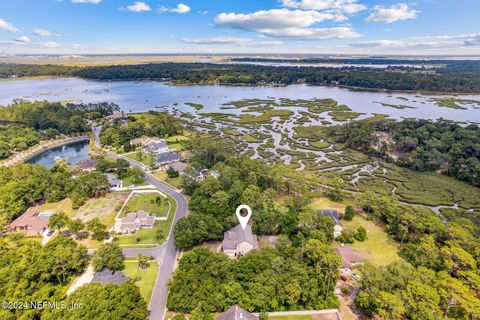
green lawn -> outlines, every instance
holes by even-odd
[[[131,235],[118,236],[119,244],[123,245],[148,244],[159,244],[163,243],[168,236],[177,206],[176,200],[169,196],[167,196],[171,204],[171,211],[169,215],[167,220],[163,221],[156,221],[154,227],[150,229],[142,229],[138,230],[135,234]],[[163,239],[159,240],[156,237],[156,232],[158,229],[162,230],[164,236]]]
[[[160,194],[156,192],[146,193],[135,194],[131,197],[123,211],[120,217],[123,217],[126,213],[138,211],[142,210],[156,216],[162,217],[167,215],[169,211],[169,201]]]
[[[169,149],[169,151],[175,151],[179,152],[184,151],[184,148],[182,144],[180,143],[173,143],[168,145]]]
[[[161,170],[154,172],[152,175],[160,180],[165,182],[178,189],[180,188],[181,182],[181,177],[171,178],[168,177],[165,171]]]
[[[152,164],[154,160],[154,157],[150,155],[143,155],[141,151],[137,151],[137,152],[125,154],[124,157],[134,160],[148,166]]]
[[[396,243],[388,237],[383,228],[377,225],[373,222],[356,215],[352,221],[341,221],[346,231],[355,231],[358,227],[363,226],[367,231],[367,240],[362,242],[356,241],[352,244],[349,245],[363,255],[364,255],[365,259],[377,265],[388,265],[393,262],[400,259],[398,255],[398,249]]]
[[[158,264],[154,261],[150,261],[149,266],[147,270],[143,271],[138,268],[138,261],[126,260],[124,274],[132,278],[135,282],[135,283],[139,288],[142,296],[148,304],[150,300],[153,290],[155,284],[156,278],[158,271]],[[139,279],[138,282],[134,280]]]

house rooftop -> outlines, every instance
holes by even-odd
[[[87,169],[91,169],[95,168],[96,164],[97,164],[97,160],[95,159],[85,159],[78,161],[77,164],[78,167],[85,170]]]
[[[8,231],[18,231],[23,232],[30,236],[35,236],[40,234],[44,232],[48,228],[49,218],[50,214],[41,214],[38,208],[32,207],[8,225]]]
[[[216,317],[215,320],[257,320],[260,318],[256,316],[237,305],[234,305],[227,310]]]
[[[111,185],[117,185],[120,181],[120,180],[116,178],[116,176],[112,173],[107,173],[107,177],[110,184]]]
[[[323,215],[330,216],[334,221],[336,225],[340,225],[341,227],[342,223],[340,221],[339,214],[337,210],[319,210],[316,212],[319,212],[323,214]]]
[[[258,247],[258,243],[257,236],[252,234],[252,230],[250,225],[247,225],[244,230],[240,224],[224,233],[223,248],[227,250],[231,250],[236,249],[237,245],[245,241],[251,244],[256,250]]]
[[[97,282],[103,284],[111,284],[109,283],[117,284],[121,284],[125,282],[130,280],[132,278],[124,276],[123,272],[121,271],[113,271],[107,268],[95,273],[92,282]]]
[[[181,157],[180,154],[176,153],[168,152],[167,152],[159,154],[156,158],[156,162],[160,164],[180,161]]]
[[[363,262],[364,259],[363,256],[356,251],[352,248],[348,246],[339,246],[341,247],[336,247],[335,250],[342,260],[344,268],[350,268],[356,264],[359,263]]]

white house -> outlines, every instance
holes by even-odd
[[[153,228],[155,221],[155,217],[151,216],[145,211],[139,211],[137,212],[132,212],[128,213],[125,217],[115,223],[115,227],[114,228],[116,232],[121,233],[135,233],[137,229],[148,228]]]
[[[224,238],[222,248],[223,252],[233,259],[242,256],[255,249],[258,249],[258,240],[256,235],[253,235],[252,230],[250,225],[247,225],[244,230],[240,224],[230,230],[229,230],[224,233]]]
[[[320,210],[319,212],[323,214],[324,215],[331,217],[334,220],[335,224],[333,233],[334,237],[335,238],[336,238],[341,235],[341,234],[343,230],[343,226],[340,220],[338,212],[335,210]]]

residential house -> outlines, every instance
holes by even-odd
[[[250,225],[247,225],[244,230],[240,224],[230,230],[229,230],[224,233],[224,238],[223,242],[222,249],[225,254],[231,258],[235,259],[237,257],[244,255],[253,250],[258,248],[258,240],[256,235],[253,235],[252,230]]]
[[[187,167],[187,165],[181,162],[178,161],[176,162],[171,163],[164,168],[166,169],[171,168],[175,170],[181,174],[183,174]]]
[[[259,317],[251,313],[237,305],[234,305],[227,310],[216,317],[215,320],[259,320]]]
[[[12,232],[21,232],[29,236],[38,236],[43,234],[48,228],[49,218],[52,212],[41,212],[36,208],[29,208],[28,210],[8,225],[7,231]]]
[[[107,268],[105,268],[99,272],[95,272],[92,282],[97,282],[103,284],[101,285],[112,284],[121,284],[127,281],[131,280],[131,278],[129,277],[124,276],[124,275],[122,271],[114,271]]]
[[[140,210],[141,211],[127,213],[126,216],[116,221],[114,228],[116,232],[121,233],[135,233],[137,229],[148,228],[153,228],[155,221],[155,217],[151,216],[147,212]]]
[[[121,180],[117,179],[115,175],[112,173],[107,173],[107,176],[109,184],[109,189],[112,191],[114,191],[123,187],[123,183]]]
[[[77,162],[77,167],[83,170],[84,171],[88,171],[90,172],[96,170],[97,159],[84,159]]]
[[[340,236],[343,230],[343,226],[340,220],[338,211],[334,210],[319,210],[318,212],[322,213],[323,215],[331,217],[334,221],[335,224],[334,229],[334,238]]]
[[[126,119],[125,113],[123,111],[121,112],[115,113],[106,117],[105,118],[108,123],[111,123],[115,121],[115,120],[119,120],[123,123]]]
[[[169,153],[167,152],[169,151],[167,142],[164,140],[157,140],[150,143],[146,146],[145,145],[144,152],[146,153],[157,154],[157,155],[165,153]]]
[[[352,248],[348,246],[341,246],[335,248],[336,253],[340,256],[343,264],[343,266],[341,269],[341,273],[343,274],[347,274],[351,273],[351,268],[358,264],[363,262],[364,259],[363,256],[356,251]]]
[[[164,152],[166,153],[161,153],[156,156],[156,158],[155,163],[160,166],[172,163],[177,162],[181,160],[181,158],[180,154],[171,152]]]

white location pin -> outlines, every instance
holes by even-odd
[[[245,229],[247,225],[252,213],[252,209],[247,205],[241,205],[237,207],[236,211],[236,215],[243,229]],[[241,210],[244,209],[247,211],[247,215],[246,216],[242,216],[241,214]]]

